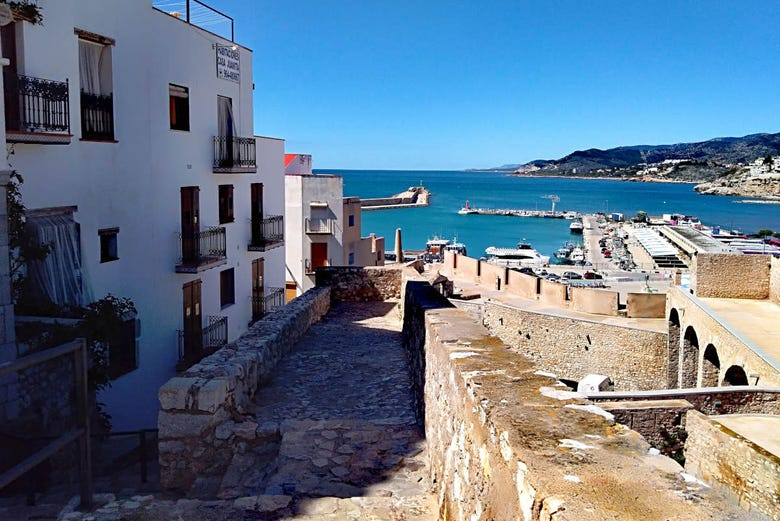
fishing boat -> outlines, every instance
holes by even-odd
[[[571,233],[580,234],[584,233],[583,232],[583,228],[584,228],[582,221],[578,220],[573,220],[575,221],[572,221],[569,227]]]
[[[426,242],[426,249],[424,255],[424,260],[429,263],[438,262],[443,262],[445,252],[450,251],[457,254],[466,255],[467,250],[465,244],[457,241],[457,236],[453,241],[434,235],[434,237]]]
[[[479,212],[477,209],[471,208],[468,199],[465,203],[465,206],[461,208],[458,212],[458,214],[463,215],[474,214],[478,214]]]
[[[487,248],[485,252],[487,256],[487,262],[508,267],[535,266],[543,266],[549,264],[550,257],[542,255],[529,244],[524,242],[519,242],[516,248],[500,248],[492,246]]]
[[[575,246],[572,242],[568,241],[554,253],[554,257],[560,261],[565,261],[569,259],[569,257],[573,250]]]

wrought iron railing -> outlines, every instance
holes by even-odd
[[[334,220],[326,218],[305,218],[305,229],[307,234],[332,234],[334,227]]]
[[[243,168],[256,168],[256,142],[254,138],[237,137],[229,136],[214,136],[214,160],[213,165],[214,169]]]
[[[81,101],[82,139],[107,140],[114,140],[113,94],[104,95],[92,94],[81,91]]]
[[[187,332],[177,329],[178,343],[179,368],[191,365],[197,362],[205,356],[227,345],[228,333],[228,317],[224,316],[208,316],[208,325],[202,328],[201,333],[201,342],[187,342]]]
[[[6,75],[6,98],[6,129],[27,132],[70,132],[69,92],[69,84],[67,78],[64,82],[19,75]]]
[[[276,216],[270,216],[263,218],[255,218],[251,220],[251,237],[250,248],[262,248],[271,244],[276,244],[284,241],[284,223],[283,216],[278,215]]]
[[[277,310],[285,305],[285,292],[284,288],[268,288],[266,294],[252,297],[253,320],[258,320],[267,314]]]
[[[199,266],[219,260],[226,259],[226,229],[223,227],[210,227],[205,230],[192,234],[178,234],[180,250],[178,264],[184,266]]]

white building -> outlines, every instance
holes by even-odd
[[[207,9],[200,4],[183,0],[188,12],[171,15],[153,7],[152,0],[38,0],[44,16],[43,26],[20,20],[2,29],[3,56],[12,62],[4,70],[10,165],[24,176],[22,191],[29,219],[41,238],[54,243],[56,250],[35,272],[42,293],[57,304],[85,304],[108,293],[133,299],[138,313],[133,342],[111,347],[112,372],[120,375],[99,399],[107,405],[115,429],[148,428],[156,425],[158,387],[175,373],[177,363],[186,364],[239,335],[271,306],[283,302],[284,272],[283,223],[284,141],[254,136],[253,111],[252,51],[231,41],[233,20],[210,10],[207,18],[222,20],[225,38],[189,23],[190,9]]]
[[[303,154],[285,154],[285,227],[287,276],[286,283],[288,300],[315,286],[315,268],[326,266],[368,266],[384,264],[384,239],[373,236],[361,238],[361,207],[359,197],[343,197],[343,180],[341,176],[326,174],[312,174],[311,156]]]

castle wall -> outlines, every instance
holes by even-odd
[[[618,315],[618,307],[619,293],[614,291],[610,291],[580,287],[569,287],[569,298],[571,302],[570,309],[577,311],[603,315]]]
[[[765,299],[769,297],[770,285],[770,256],[764,255],[722,254],[718,253],[698,253],[691,268],[692,287],[698,297]]]
[[[772,257],[770,265],[770,294],[769,298],[774,302],[780,304],[780,258]]]
[[[763,514],[769,519],[780,519],[780,495],[777,478],[780,473],[780,459],[754,443],[740,436],[720,423],[718,417],[709,418],[696,411],[687,412],[686,425],[689,434],[685,444],[686,461],[685,465],[686,471],[702,479],[709,484],[729,492],[745,510]]]
[[[626,312],[628,318],[665,318],[666,297],[666,293],[630,293],[627,295]]]
[[[665,333],[644,330],[526,310],[517,309],[494,302],[487,302],[484,311],[484,322],[491,332],[515,350],[534,361],[541,369],[555,373],[558,377],[578,381],[588,374],[602,374],[610,377],[618,390],[640,390],[664,388],[666,384],[667,360],[668,356],[667,337]]]
[[[387,268],[383,267],[365,266],[367,267],[339,267],[335,268],[329,267],[318,268],[316,272],[316,286],[329,286],[331,290],[331,298],[335,301],[371,301],[397,299],[401,296],[402,267],[396,266]]]
[[[512,270],[507,270],[507,281],[505,289],[506,292],[528,299],[536,300],[539,290],[539,278]]]

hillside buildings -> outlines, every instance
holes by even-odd
[[[110,360],[114,386],[97,399],[106,404],[116,430],[154,427],[157,414],[157,388],[177,370],[238,337],[252,321],[283,301],[284,265],[283,140],[254,136],[253,112],[252,51],[232,41],[232,19],[213,10],[207,13],[228,28],[223,37],[190,23],[190,13],[167,13],[154,7],[152,1],[88,0],[39,0],[46,20],[42,26],[19,20],[2,28],[2,51],[10,63],[4,68],[6,123],[10,167],[24,175],[22,191],[29,227],[41,241],[54,245],[51,255],[30,271],[38,301],[50,301],[57,306],[81,306],[109,294],[132,299],[138,311],[134,321],[129,316],[123,340],[111,344]]]

